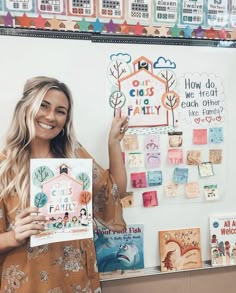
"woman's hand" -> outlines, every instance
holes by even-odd
[[[35,207],[30,207],[23,210],[16,216],[15,221],[14,229],[16,242],[20,245],[26,243],[28,239],[31,235],[35,235],[45,230],[44,222],[46,222],[46,218],[42,215],[38,215],[38,209]]]
[[[115,116],[112,122],[112,123],[109,136],[109,144],[111,144],[116,141],[118,141],[120,142],[123,138],[128,128],[128,117],[126,116],[122,117],[121,114],[121,108],[117,108],[119,109],[116,109]]]

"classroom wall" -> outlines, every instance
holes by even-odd
[[[103,281],[102,284],[103,293],[147,293],[224,293],[235,293],[236,266],[229,266],[231,267],[213,268],[171,273],[159,274],[150,276],[116,280],[108,281]],[[222,175],[227,177],[227,181],[226,194],[231,194],[231,192],[235,195],[231,188],[234,184],[235,180],[236,168],[235,143],[231,141],[228,145],[228,150],[227,157],[231,159],[226,172]],[[236,115],[235,116],[236,103],[236,99],[228,99],[228,108],[233,110],[228,112],[228,138],[234,139],[235,135]],[[236,79],[232,76],[231,84],[235,83]],[[233,203],[231,208],[235,211],[236,207],[235,204]],[[202,211],[198,210],[200,216]]]
[[[88,41],[74,40],[60,40],[11,37],[0,36],[1,50],[1,57],[0,86],[1,90],[0,103],[0,109],[2,125],[0,132],[0,139],[5,132],[12,113],[15,102],[20,96],[24,82],[28,78],[35,75],[45,75],[54,76],[66,82],[71,88],[75,98],[75,113],[76,129],[79,139],[90,152],[106,168],[108,164],[107,157],[106,141],[113,112],[108,103],[108,99],[110,87],[106,74],[106,69],[111,53],[128,52],[139,58],[143,53],[148,57],[155,57],[164,55],[178,62],[180,74],[187,71],[203,72],[209,69],[208,73],[214,72],[224,77],[225,93],[227,100],[227,110],[225,114],[227,124],[226,141],[227,163],[219,179],[225,178],[224,190],[222,200],[211,204],[205,204],[201,202],[190,204],[166,205],[158,207],[158,213],[153,213],[156,223],[148,226],[149,230],[145,237],[146,266],[159,266],[156,231],[162,227],[171,228],[172,223],[182,227],[187,224],[193,226],[200,225],[202,230],[203,251],[203,260],[209,260],[208,231],[208,213],[213,212],[235,212],[236,206],[235,191],[235,167],[236,163],[235,148],[236,102],[234,92],[235,84],[235,49],[219,48],[205,48],[169,46],[124,45],[112,44],[93,44]],[[130,292],[141,293],[145,292],[176,293],[197,293],[201,292],[208,293],[227,293],[236,292],[233,288],[236,267],[226,267],[222,268],[172,273],[102,282],[103,293]],[[133,213],[128,210],[124,211],[125,218],[130,222],[139,221],[148,224],[151,220],[146,217],[152,213],[139,207]]]

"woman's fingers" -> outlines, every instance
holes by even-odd
[[[45,230],[45,228],[44,224],[40,223],[32,223],[27,225],[15,227],[15,239],[19,242],[21,242],[25,240],[32,235],[36,235]]]
[[[23,210],[18,214],[16,215],[16,219],[20,219],[24,218],[29,215],[33,213],[37,213],[36,214],[38,213],[38,208],[34,207],[29,207]]]
[[[23,210],[16,216],[15,221],[14,229],[15,233],[15,238],[18,242],[23,243],[27,240],[27,238],[31,236],[31,235],[35,235],[45,230],[44,221],[45,223],[46,219],[45,216],[41,215],[38,214],[38,209],[34,207],[30,207]]]

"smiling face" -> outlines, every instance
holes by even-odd
[[[50,140],[54,138],[61,132],[65,125],[67,118],[68,111],[69,107],[69,103],[67,98],[65,94],[57,89],[50,89],[45,95],[38,112],[35,118],[34,125],[35,123],[35,139]]]

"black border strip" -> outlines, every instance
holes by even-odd
[[[4,27],[0,27],[0,35],[10,36],[31,37],[41,38],[64,39],[71,39],[75,40],[80,39],[85,40],[89,40],[95,43],[117,43],[140,44],[167,45],[192,46],[206,46],[211,47],[232,48],[236,48],[236,40],[217,40],[209,39],[187,38],[162,37],[142,36],[125,35],[113,34],[107,34],[88,32],[64,31],[41,29],[15,28]]]
[[[236,41],[222,40],[204,39],[184,38],[162,37],[140,36],[117,35],[99,34],[92,34],[91,37],[92,42],[115,43],[128,43],[145,44],[168,45],[192,46],[200,46],[217,47],[232,48],[236,48]]]
[[[91,33],[85,32],[66,31],[50,30],[35,29],[19,28],[12,28],[0,27],[0,35],[11,36],[30,37],[43,38],[64,39],[75,39],[91,40]]]

